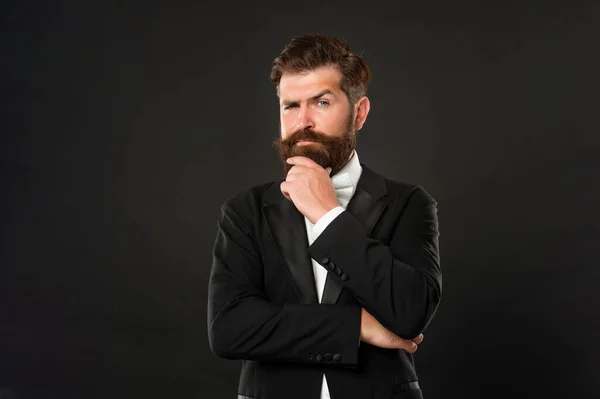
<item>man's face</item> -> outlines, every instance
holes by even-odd
[[[342,76],[338,69],[334,67],[323,67],[313,71],[295,74],[283,74],[280,81],[279,94],[281,137],[275,140],[273,144],[278,148],[285,175],[293,165],[287,164],[286,159],[292,156],[306,156],[314,161],[324,168],[328,167],[332,168],[331,176],[337,173],[348,161],[355,147],[356,142],[354,125],[355,117],[354,107],[349,103],[349,99],[341,89],[340,83]]]

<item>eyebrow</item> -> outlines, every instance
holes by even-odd
[[[315,100],[327,94],[329,94],[335,97],[335,95],[332,90],[328,89],[325,89],[316,95],[309,98],[309,100]],[[282,105],[288,105],[297,104],[298,102],[299,101],[282,100]]]

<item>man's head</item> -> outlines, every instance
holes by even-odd
[[[309,157],[324,168],[332,167],[331,177],[335,174],[347,163],[356,145],[356,132],[362,128],[370,108],[369,100],[365,95],[371,79],[371,74],[369,68],[361,57],[353,52],[343,39],[318,35],[301,35],[293,38],[274,61],[271,73],[271,82],[275,85],[279,99],[281,136],[272,143],[278,150],[286,175],[292,165],[285,163],[286,158],[299,155]]]

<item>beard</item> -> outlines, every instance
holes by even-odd
[[[289,171],[294,165],[286,163],[286,159],[295,156],[303,156],[311,159],[323,168],[332,167],[330,177],[336,174],[347,164],[356,144],[356,133],[353,127],[354,123],[354,111],[347,119],[344,129],[340,135],[336,136],[331,136],[306,128],[298,130],[284,139],[279,137],[273,141],[273,145],[278,151],[279,157],[282,163],[284,176],[286,176]],[[312,141],[312,143],[300,146],[296,145],[299,141]]]

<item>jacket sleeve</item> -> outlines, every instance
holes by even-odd
[[[262,360],[314,364],[319,363],[342,367],[355,367],[357,363],[361,310],[359,306],[346,306],[326,304],[274,304],[265,297],[263,288],[263,266],[259,250],[250,223],[225,202],[217,223],[218,230],[213,249],[213,260],[208,289],[208,333],[210,348],[219,357],[230,359]]]
[[[332,275],[351,291],[358,302],[384,326],[402,338],[411,339],[420,334],[430,322],[440,302],[442,293],[442,275],[439,258],[437,203],[421,186],[415,186],[394,229],[388,246],[377,240],[370,237],[362,224],[350,212],[343,212],[333,220],[308,249],[310,256],[325,267],[340,270]]]

